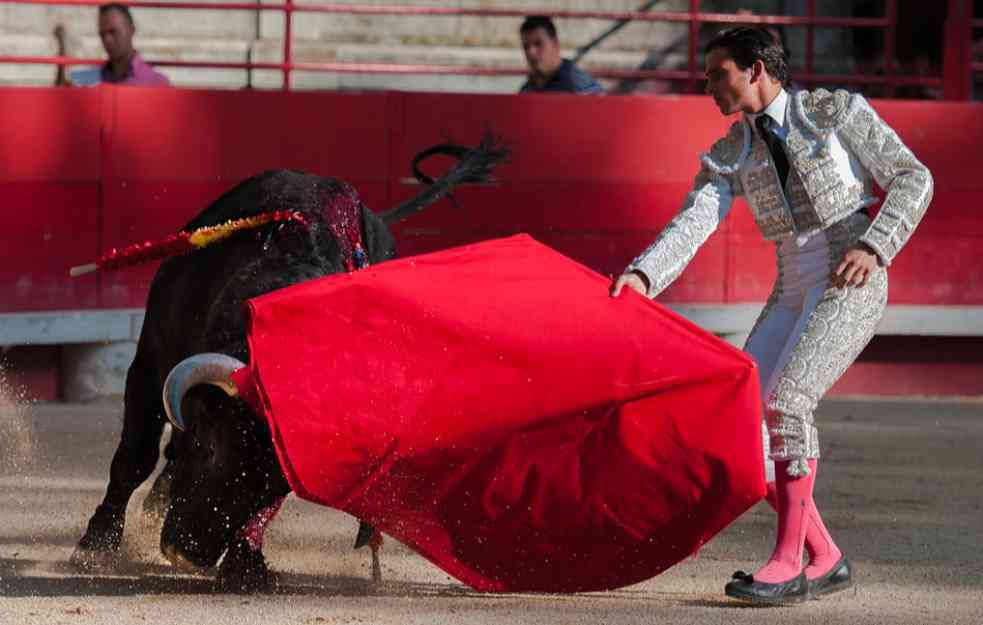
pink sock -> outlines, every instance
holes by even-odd
[[[809,557],[809,563],[805,570],[808,579],[813,580],[829,572],[832,567],[841,559],[842,553],[834,542],[825,525],[815,505],[814,499],[810,499],[805,539],[805,549]],[[776,484],[770,481],[767,485],[766,501],[777,512],[778,508]],[[810,459],[808,463],[813,477],[817,474],[818,463],[816,459]]]
[[[753,575],[755,580],[766,583],[778,583],[788,581],[801,573],[803,552],[806,530],[809,524],[809,512],[815,475],[812,471],[808,476],[793,478],[787,472],[789,461],[780,461],[775,463],[778,524],[775,548],[769,561]]]

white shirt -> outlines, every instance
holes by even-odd
[[[770,131],[777,136],[785,144],[788,132],[788,118],[789,96],[783,87],[762,112],[754,114],[745,114],[745,118],[750,125],[754,132],[760,133],[755,121],[762,115],[768,115],[775,123]],[[797,246],[802,247],[807,243],[810,237],[802,235],[794,236],[788,238],[794,238]]]
[[[789,98],[788,93],[782,88],[769,104],[765,108],[762,112],[754,114],[745,113],[745,117],[753,130],[758,131],[755,125],[756,119],[762,115],[767,115],[773,119],[776,123],[773,132],[784,142],[787,136],[788,131],[787,120],[788,116]]]

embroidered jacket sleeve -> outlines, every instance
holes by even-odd
[[[648,297],[655,297],[677,278],[696,254],[699,248],[715,230],[730,210],[733,198],[741,193],[736,173],[741,162],[746,156],[749,143],[745,123],[736,122],[726,137],[716,142],[709,153],[701,155],[701,168],[694,180],[692,191],[687,196],[680,210],[649,247],[628,266],[626,272],[637,271],[645,275],[649,285]]]
[[[885,201],[867,231],[859,240],[872,248],[885,265],[889,265],[907,241],[923,216],[933,195],[933,179],[930,172],[914,155],[898,136],[878,115],[862,95],[852,95],[846,119],[840,127],[838,135],[886,193]]]

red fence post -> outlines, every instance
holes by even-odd
[[[809,88],[815,87],[814,72],[814,42],[815,28],[813,22],[810,22],[806,28],[805,51],[805,74],[810,77],[809,84]],[[806,7],[807,16],[811,20],[815,18],[816,12],[815,0],[807,0]]]
[[[884,71],[888,81],[886,84],[888,97],[894,97],[896,90],[896,48],[897,12],[897,0],[887,0],[886,5],[886,13],[887,25],[884,31]]]
[[[284,47],[283,60],[284,64],[283,75],[283,91],[289,91],[291,87],[292,47],[292,15],[294,8],[293,0],[285,0],[284,17]]]
[[[967,0],[949,0],[945,25],[943,68],[943,97],[947,100],[964,100],[969,99],[972,75],[971,60],[971,8]]]
[[[700,13],[700,0],[690,0],[690,20],[688,24],[689,33],[688,42],[688,69],[690,76],[686,83],[686,93],[697,93],[697,81],[695,77],[697,70],[697,60],[699,40],[699,21],[695,14]]]

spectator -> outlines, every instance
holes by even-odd
[[[560,47],[555,26],[548,16],[530,16],[525,19],[520,28],[520,35],[523,49],[529,69],[529,78],[520,89],[520,93],[538,93],[561,92],[581,94],[604,94],[604,89],[588,73],[578,68],[572,61],[561,57]]]
[[[125,5],[112,3],[99,6],[98,30],[100,38],[108,57],[107,62],[101,67],[100,76],[102,82],[138,86],[170,86],[168,78],[147,64],[133,46],[133,38],[136,29],[131,13]]]

